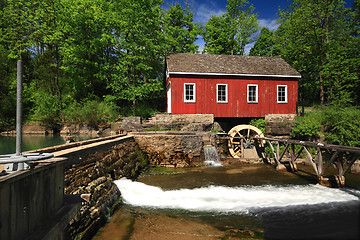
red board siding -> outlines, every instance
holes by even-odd
[[[170,75],[168,82],[171,82],[171,111],[175,114],[214,114],[214,117],[263,117],[267,114],[296,114],[296,109],[298,86],[298,81],[290,78],[241,78],[201,76]],[[184,103],[184,83],[196,83],[196,103]],[[216,84],[228,84],[228,103],[217,103],[216,98]],[[258,85],[258,103],[247,103],[247,84],[254,84]],[[283,104],[277,103],[277,85],[287,85],[287,103]]]

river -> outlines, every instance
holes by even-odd
[[[66,141],[65,137],[60,135],[56,135],[48,134],[50,135],[30,134],[22,134],[22,152],[49,147],[64,144]],[[11,154],[16,152],[16,136],[4,136],[0,135],[0,155]],[[96,135],[74,135],[74,140],[79,141],[91,139],[99,136]]]
[[[310,168],[306,166],[299,166],[300,171],[295,174],[287,172],[278,172],[271,166],[263,164],[253,164],[240,163],[222,167],[187,168],[184,173],[161,175],[142,175],[136,183],[124,178],[115,181],[122,193],[124,206],[116,212],[110,222],[103,228],[99,232],[93,239],[224,239],[359,239],[360,213],[360,175],[350,174],[346,176],[347,187],[342,189],[327,188],[317,184]]]

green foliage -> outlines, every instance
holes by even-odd
[[[180,174],[185,173],[185,171],[181,169],[172,168],[168,168],[159,166],[151,165],[146,173],[146,174],[151,175],[169,175]]]
[[[265,131],[265,125],[266,123],[264,118],[257,118],[259,119],[254,119],[250,121],[250,125],[254,126],[256,127],[264,133]]]
[[[303,140],[314,140],[318,139],[320,135],[325,135],[325,141],[330,144],[334,144],[360,147],[360,109],[357,107],[345,107],[341,108],[335,107],[318,107],[313,111],[308,113],[303,117],[297,117],[293,128],[292,129],[291,136],[296,139]]]
[[[249,56],[264,56],[271,57],[278,56],[280,55],[280,51],[276,45],[275,42],[274,31],[270,31],[267,27],[263,27],[260,34],[258,39],[254,45],[250,50]]]
[[[326,109],[324,113],[323,120],[326,131],[325,138],[328,143],[343,145],[349,146],[360,147],[360,109],[355,107],[343,108],[339,108],[331,107]]]
[[[139,116],[145,119],[149,118],[159,111],[155,108],[156,104],[150,101],[148,102],[144,102],[142,101],[137,103],[134,109],[132,106],[128,106],[121,108],[120,113],[124,116]]]
[[[104,102],[93,100],[87,100],[89,101],[84,101],[80,103],[74,103],[68,107],[65,111],[66,115],[65,121],[67,124],[71,124],[86,125],[94,127],[103,126],[110,122],[114,121],[118,116],[118,114],[114,107]]]
[[[322,115],[321,112],[313,112],[311,113],[306,115],[302,117],[296,117],[296,119],[293,127],[291,133],[291,137],[292,137],[299,140],[303,140],[312,141],[318,139],[321,132]]]
[[[166,54],[175,53],[197,53],[199,46],[194,43],[198,38],[198,35],[200,30],[199,26],[193,22],[193,13],[188,4],[186,4],[186,8],[184,10],[178,2],[177,4],[173,6],[169,5],[169,9],[165,11],[164,20],[164,31],[166,39]]]
[[[360,83],[359,78],[360,74],[359,67],[360,55],[359,42],[359,24],[354,22],[359,18],[358,1],[354,1],[354,7],[350,9],[344,7],[344,1],[340,0],[331,1],[299,0],[293,0],[290,7],[280,12],[281,24],[275,34],[275,44],[281,52],[281,56],[298,71],[302,74],[302,78],[299,82],[300,97],[303,101],[306,99],[318,100],[323,106],[326,102],[334,105],[341,106],[353,104],[359,104]]]
[[[211,17],[203,29],[202,34],[205,43],[204,50],[205,53],[216,54],[243,55],[245,50],[245,45],[254,41],[252,35],[259,29],[258,25],[257,14],[254,14],[254,6],[249,4],[248,0],[228,0],[227,11],[226,13],[220,16],[211,16]]]

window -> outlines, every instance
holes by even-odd
[[[193,103],[195,102],[195,83],[185,83],[184,86],[184,102]]]
[[[227,93],[227,84],[217,84],[217,103],[226,103],[228,102]]]
[[[248,85],[247,98],[247,102],[250,103],[258,103],[258,85]]]
[[[287,103],[287,85],[278,85],[277,88],[277,103]]]

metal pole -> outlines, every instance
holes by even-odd
[[[23,65],[21,60],[17,60],[17,97],[16,118],[16,154],[17,156],[22,155],[22,88],[23,78],[22,80],[23,74]],[[18,170],[22,170],[24,167],[24,163],[19,163],[18,168]]]

